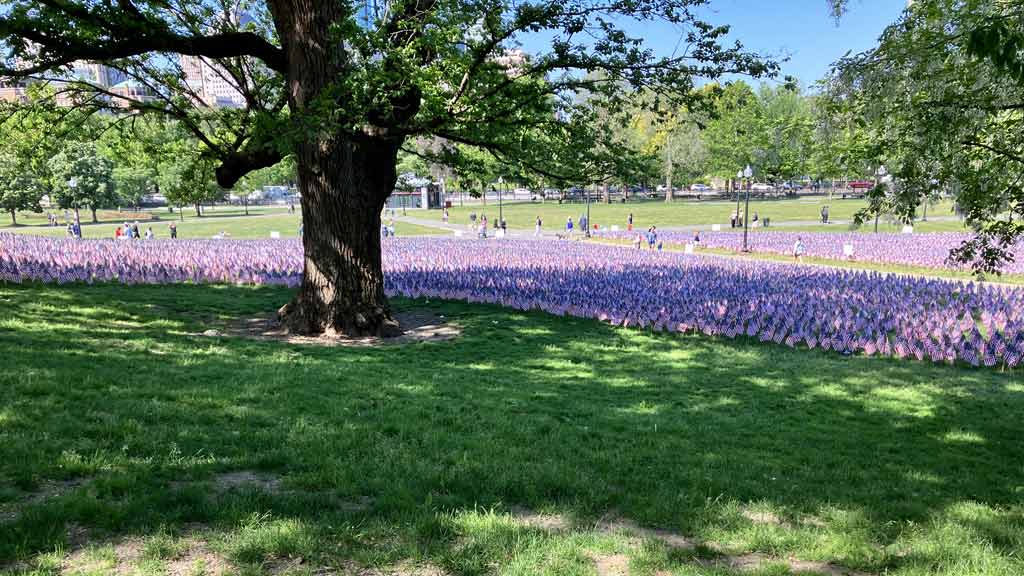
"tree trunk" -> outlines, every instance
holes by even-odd
[[[281,319],[291,332],[303,334],[333,334],[390,336],[399,332],[384,295],[380,233],[382,208],[397,179],[396,167],[398,147],[389,142],[353,143],[340,143],[328,152],[316,143],[299,144],[297,158],[303,222],[304,271],[302,284],[296,297],[279,311]]]
[[[291,332],[309,335],[330,334],[395,336],[400,332],[385,298],[381,251],[381,212],[397,181],[397,153],[405,137],[391,127],[405,125],[418,111],[422,94],[399,79],[394,85],[382,87],[379,94],[388,102],[379,109],[368,110],[362,127],[339,126],[336,133],[327,126],[309,132],[294,144],[302,213],[304,261],[302,282],[294,299],[279,310],[280,321]],[[312,109],[317,116],[328,97],[343,106],[344,95],[333,94],[349,73],[351,56],[338,41],[333,29],[351,17],[349,3],[314,0],[267,0],[287,59],[289,107],[294,118]]]
[[[196,215],[198,217],[202,217],[201,206],[201,204],[197,202],[195,205]]]
[[[10,213],[12,222],[12,226],[17,226],[16,214],[16,210],[12,208],[11,210],[10,208]]]
[[[243,201],[245,209],[245,215],[247,216],[249,215],[248,211],[248,207],[247,196],[243,196]]]
[[[97,213],[97,209],[94,207],[90,207],[91,211],[92,219],[92,223],[96,224],[97,223],[98,223]]]

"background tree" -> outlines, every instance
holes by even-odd
[[[954,2],[947,0],[918,0],[908,6],[899,21],[885,29],[875,49],[843,59],[830,79],[830,96],[850,103],[861,111],[878,161],[883,162],[898,184],[893,208],[899,221],[910,222],[918,212],[920,203],[937,189],[952,191],[967,223],[976,231],[976,237],[953,252],[956,259],[973,265],[981,272],[994,272],[1011,255],[1010,248],[1024,231],[1024,193],[1020,184],[1024,176],[1024,71],[1024,3],[993,0]],[[845,2],[834,2],[838,14],[845,8]]]
[[[568,180],[611,162],[590,158],[592,135],[579,136],[594,100],[617,112],[627,96],[621,88],[652,90],[685,105],[697,76],[712,79],[730,73],[762,75],[777,69],[736,45],[720,45],[729,28],[704,23],[696,15],[704,0],[564,0],[541,2],[434,0],[394,0],[358,7],[340,0],[270,0],[244,3],[248,18],[239,17],[237,3],[196,0],[122,0],[118,2],[10,0],[0,16],[0,38],[12,51],[0,76],[59,77],[76,60],[100,61],[123,71],[139,85],[152,88],[155,101],[131,100],[79,81],[63,85],[62,92],[85,108],[114,108],[176,117],[200,142],[201,155],[217,162],[217,182],[227,190],[247,173],[295,155],[303,207],[304,275],[297,295],[280,313],[285,325],[295,332],[393,333],[396,328],[384,295],[379,232],[381,208],[395,185],[398,150],[423,136],[482,149],[506,164],[519,164],[545,175]],[[206,109],[183,79],[181,54],[212,60],[242,94],[243,109]],[[635,33],[637,23],[657,20],[682,30],[688,48],[660,57]],[[511,50],[527,36],[550,38],[548,47],[527,56]],[[585,90],[590,96],[584,105],[572,97]]]
[[[0,208],[10,214],[12,225],[17,225],[17,211],[40,211],[40,201],[46,190],[41,180],[33,171],[31,167],[19,162],[18,158],[10,154],[0,154]]]
[[[49,160],[50,184],[53,197],[62,208],[75,210],[76,221],[80,220],[79,209],[88,207],[91,211],[93,223],[97,223],[97,208],[113,205],[116,201],[113,183],[113,167],[111,161],[99,154],[94,144],[90,142],[66,142],[62,150]]]

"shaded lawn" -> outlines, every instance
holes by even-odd
[[[71,527],[86,531],[102,557],[108,539],[135,534],[150,547],[171,546],[193,525],[207,527],[211,545],[246,573],[274,572],[275,559],[302,557],[308,567],[431,565],[453,574],[593,574],[592,554],[619,554],[628,559],[630,574],[745,574],[749,572],[705,568],[694,560],[718,554],[708,548],[686,551],[593,529],[601,519],[618,518],[715,542],[726,552],[824,560],[878,574],[1007,575],[1024,572],[1024,444],[1021,440],[1024,381],[1016,374],[875,358],[852,357],[746,342],[626,330],[589,321],[450,302],[396,301],[398,308],[429,308],[465,328],[459,341],[380,348],[324,348],[188,335],[209,328],[214,320],[264,313],[286,301],[288,292],[276,288],[75,286],[57,287],[0,285],[0,505],[22,513],[0,517],[0,565],[17,559],[43,574],[59,571]],[[218,473],[259,470],[282,479],[281,492],[244,489],[218,493],[210,485]],[[531,509],[565,517],[577,529],[557,532],[521,525],[509,511]],[[33,498],[49,484],[73,479],[66,494]],[[167,559],[158,554],[147,569],[160,574]],[[753,574],[787,574],[785,566],[775,564]]]
[[[671,203],[655,200],[637,200],[625,204],[619,203],[606,204],[592,201],[590,207],[591,223],[607,227],[616,225],[625,230],[629,213],[634,214],[634,226],[643,229],[652,225],[663,227],[705,225],[718,223],[728,228],[730,215],[736,208],[735,202],[708,199],[700,201],[688,200],[677,200]],[[830,205],[830,217],[834,220],[850,220],[857,211],[868,206],[864,199],[833,199],[830,203],[826,195],[793,199],[750,200],[750,215],[757,211],[760,219],[769,218],[774,222],[793,221],[818,222],[822,205]],[[554,200],[541,203],[520,202],[504,204],[502,211],[509,226],[513,228],[532,229],[538,214],[542,217],[546,230],[563,230],[568,217],[572,217],[575,223],[586,210],[586,203],[559,204]],[[450,223],[455,224],[468,224],[470,213],[486,214],[491,222],[498,217],[499,210],[496,201],[486,204],[450,208]],[[929,217],[952,216],[952,202],[945,201],[928,210]],[[847,229],[846,225],[822,226],[823,230]],[[431,211],[422,216],[441,218],[439,211]]]

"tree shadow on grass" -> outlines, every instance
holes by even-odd
[[[525,509],[554,511],[585,527],[614,516],[752,550],[806,552],[825,540],[849,548],[829,558],[877,569],[937,561],[929,552],[900,555],[878,550],[901,541],[909,524],[958,523],[985,537],[999,555],[1013,555],[1021,548],[1019,504],[1024,478],[1018,416],[1024,403],[1016,375],[887,359],[850,357],[757,343],[623,330],[592,321],[445,302],[396,301],[397,307],[430,307],[465,328],[457,341],[378,349],[323,348],[190,336],[211,317],[261,313],[288,298],[285,290],[225,287],[22,287],[0,286],[0,298],[8,315],[0,320],[5,366],[0,378],[0,475],[28,493],[44,479],[87,478],[90,483],[68,495],[32,505],[8,525],[14,538],[0,545],[0,560],[52,548],[70,522],[113,535],[200,523],[233,530],[260,513],[301,522],[317,535],[345,542],[343,553],[368,562],[423,556],[464,574],[496,550],[484,546],[471,562],[462,548],[473,535],[452,525],[460,511]],[[221,472],[252,469],[280,474],[286,491],[212,493],[208,483]],[[768,505],[786,526],[759,526],[743,515],[748,506]],[[343,536],[357,525],[386,536],[386,545]],[[955,513],[969,500],[980,504],[979,511]],[[362,510],[337,504],[352,501],[372,502]]]

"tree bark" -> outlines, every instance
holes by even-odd
[[[396,167],[398,147],[388,142],[340,143],[327,153],[316,141],[298,145],[297,160],[302,209],[304,260],[303,281],[295,298],[280,310],[280,319],[291,332],[310,335],[329,334],[392,336],[400,332],[385,298],[381,252],[381,210],[397,179]]]
[[[398,125],[415,115],[421,98],[413,93],[405,101],[396,101],[382,113],[369,112],[363,128],[322,126],[294,143],[302,210],[304,261],[302,282],[293,300],[279,310],[279,319],[290,332],[308,335],[393,336],[401,333],[385,298],[381,251],[381,212],[397,181],[397,156],[403,137],[390,134],[387,126]],[[347,72],[347,56],[332,33],[332,27],[349,17],[347,3],[312,0],[268,0],[288,63],[289,108],[296,117],[313,108],[314,115]],[[397,98],[398,89],[386,96]]]
[[[10,213],[12,222],[12,226],[17,226],[16,214],[16,210],[12,208],[11,210],[10,208]]]
[[[195,207],[197,217],[202,217],[201,207],[200,203],[196,202]]]
[[[90,207],[91,211],[92,219],[92,223],[98,223],[97,213],[97,209],[94,207]]]

